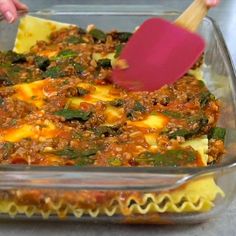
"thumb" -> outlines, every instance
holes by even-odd
[[[11,23],[17,18],[17,14],[15,6],[11,0],[10,1],[8,0],[0,0],[0,11],[3,15],[6,20],[10,23]]]

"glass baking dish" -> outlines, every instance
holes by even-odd
[[[225,143],[227,152],[221,163],[216,165],[202,168],[112,168],[46,167],[24,166],[0,166],[0,217],[4,218],[45,219],[56,219],[101,222],[106,221],[121,223],[139,223],[162,224],[185,223],[195,223],[202,222],[215,216],[230,206],[235,193],[236,184],[234,180],[236,175],[236,159],[235,152],[236,148],[235,113],[235,85],[236,79],[234,69],[222,35],[219,29],[211,18],[206,17],[199,30],[207,44],[202,70],[204,79],[208,87],[215,96],[221,100],[222,108],[219,125],[227,129],[227,134]],[[34,16],[78,25],[84,27],[94,22],[97,27],[108,31],[114,29],[122,31],[132,31],[147,18],[154,17],[161,17],[173,21],[179,14],[175,12],[164,12],[160,6],[111,6],[61,5],[47,9],[29,13]],[[168,200],[164,199],[158,206],[160,210],[146,210],[152,199],[148,197],[142,205],[142,210],[132,212],[117,210],[118,205],[122,200],[122,195],[134,192],[143,197],[151,193],[169,193],[181,188],[191,181],[197,181],[207,178],[214,179],[222,194],[215,198],[210,208],[203,211],[198,210],[181,212],[162,210]],[[120,197],[110,204],[110,208],[104,208],[96,209],[96,200],[94,209],[85,211],[72,204],[69,205],[65,202],[60,202],[60,196],[66,196],[72,199],[86,192],[103,195],[116,194]],[[0,50],[8,50],[13,48],[18,22],[10,25],[1,20],[0,27]],[[30,205],[22,198],[29,193],[42,193],[35,205]],[[175,206],[179,207],[185,201],[183,197]],[[18,198],[17,202],[9,201],[12,195]],[[47,207],[49,203],[54,206],[54,211],[50,211]],[[133,204],[131,199],[128,208]]]

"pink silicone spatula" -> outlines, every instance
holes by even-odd
[[[204,40],[198,35],[194,33],[208,11],[208,7],[206,5],[204,0],[194,0],[193,2],[182,14],[175,22],[174,24],[159,18],[152,18],[145,21],[133,35],[125,46],[113,71],[112,79],[117,84],[129,90],[144,90],[151,91],[159,88],[166,84],[169,84],[174,82],[186,73],[197,60],[204,50],[205,46]]]

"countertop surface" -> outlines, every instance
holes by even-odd
[[[162,226],[150,225],[125,225],[103,224],[75,223],[77,222],[57,222],[27,221],[19,221],[5,220],[0,222],[0,235],[8,236],[9,235],[28,236],[32,235],[37,236],[48,235],[52,236],[69,235],[81,235],[86,236],[99,235],[103,236],[133,235],[137,236],[146,235],[168,235],[175,236],[179,235],[183,236],[188,235],[196,236],[200,235],[209,236],[217,235],[224,236],[222,235],[232,236],[236,235],[236,199],[225,212],[216,218],[203,224],[193,225]],[[51,5],[64,3],[71,4],[148,4],[157,4],[167,9],[178,10],[183,10],[192,0],[133,0],[109,0],[111,1],[105,0],[69,0],[65,1],[55,0],[42,0],[38,1],[34,0],[24,0],[25,3],[28,4],[31,9],[37,9],[49,7]],[[210,11],[209,15],[214,18],[219,25],[223,33],[228,48],[235,64],[236,62],[236,0],[222,0],[221,6],[215,9]]]

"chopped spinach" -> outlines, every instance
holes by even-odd
[[[167,110],[163,111],[162,114],[163,114],[170,117],[177,119],[183,118],[183,115],[181,113],[173,111]]]
[[[65,149],[52,152],[54,154],[58,156],[67,157],[65,158],[75,159],[79,157],[79,155],[78,151],[75,150],[70,148],[65,148]]]
[[[186,166],[186,164],[190,164],[196,162],[197,158],[197,152],[193,150],[177,149],[179,150],[168,150],[164,153],[156,153],[146,152],[139,155],[135,160],[137,162],[141,164],[143,163],[147,163],[151,164],[155,166],[170,166],[175,167],[182,166]]]
[[[136,114],[136,112],[142,112],[142,113],[146,111],[146,108],[138,101],[137,101],[134,103],[134,107],[131,109],[126,113],[126,117],[131,120],[134,119],[134,118]]]
[[[67,43],[74,44],[85,43],[85,42],[82,37],[72,36],[70,36],[66,41]]]
[[[178,137],[183,137],[187,139],[190,138],[195,135],[200,133],[208,123],[208,118],[203,114],[198,114],[200,115],[190,116],[186,117],[186,116],[187,115],[183,116],[189,124],[197,124],[194,129],[191,130],[187,129],[189,130],[182,128],[182,129],[180,128],[177,130],[173,132],[168,130],[165,132],[162,133],[166,133],[169,138],[174,139]]]
[[[210,101],[215,99],[214,95],[209,92],[210,91],[204,91],[206,92],[202,92],[200,95],[200,100],[199,100],[201,107],[205,107]]]
[[[120,55],[124,46],[122,44],[118,44],[120,45],[117,45],[115,49],[115,53],[114,58],[118,58]]]
[[[198,80],[199,84],[200,87],[203,88],[205,87],[205,84],[203,80]]]
[[[124,105],[125,101],[122,99],[117,99],[113,100],[109,102],[110,104],[111,105],[115,107],[120,107]]]
[[[171,131],[170,133],[168,130],[167,135],[167,136],[172,139],[176,139],[179,135],[179,137],[183,137],[187,139],[190,138],[195,135],[200,133],[201,131],[208,122],[208,119],[207,118],[203,118],[196,121],[198,124],[198,125],[195,129],[191,130],[183,129],[185,128],[181,129],[181,128],[173,132]]]
[[[70,49],[66,49],[61,51],[60,51],[56,57],[57,61],[59,59],[64,59],[68,58],[75,57],[79,54],[78,53]]]
[[[95,155],[98,151],[99,150],[98,148],[94,148],[86,150],[83,150],[83,151],[70,148],[65,148],[65,149],[57,151],[54,151],[53,154],[60,156],[64,156],[71,159],[82,158],[80,157],[84,158]]]
[[[90,33],[94,39],[98,41],[105,42],[106,40],[106,34],[102,31],[98,29],[94,28],[96,29],[91,29],[93,30],[89,31],[89,35]]]
[[[132,35],[132,33],[128,32],[118,32],[118,38],[120,42],[124,43],[128,41]]]
[[[84,68],[86,67],[79,63],[74,63],[73,65],[75,69],[77,74],[79,75],[83,73],[86,68]]]
[[[22,70],[22,67],[21,67],[17,65],[10,65],[12,66],[8,69],[11,71],[8,71],[14,74],[14,75]]]
[[[99,148],[94,148],[90,149],[83,151],[80,153],[80,157],[89,157],[95,155],[96,155],[99,150]]]
[[[130,120],[133,120],[135,118],[135,114],[134,110],[130,110],[126,113],[126,117]]]
[[[188,138],[192,137],[195,133],[195,131],[183,129],[179,129],[173,132],[169,132],[167,135],[168,137],[172,139],[176,139],[178,136],[181,137]]]
[[[205,115],[201,114],[200,115],[192,116],[187,117],[187,121],[190,123],[198,123],[200,127],[204,126],[208,124],[208,119]]]
[[[77,166],[84,166],[93,164],[94,160],[94,156],[96,155],[98,151],[102,149],[102,147],[98,147],[92,148],[85,150],[73,149],[69,147],[66,148],[62,150],[55,151],[51,152],[55,155],[63,157],[74,160],[75,158]]]
[[[109,136],[113,136],[121,134],[121,130],[120,127],[114,126],[100,126],[94,129],[95,135],[99,137],[103,136],[107,137]]]
[[[103,58],[105,59],[99,59],[97,62],[98,67],[101,67],[105,69],[107,68],[111,68],[112,64],[111,66],[111,60],[107,58]]]
[[[138,101],[136,101],[133,108],[134,111],[145,112],[146,110],[146,108],[142,105],[143,104]]]
[[[43,71],[46,71],[47,68],[50,64],[50,60],[46,57],[36,56],[35,61],[36,64],[39,69]]]
[[[77,95],[79,96],[83,96],[89,93],[89,91],[81,87],[78,87],[77,90]]]
[[[108,162],[110,166],[121,166],[122,165],[122,161],[118,158],[116,157],[112,157],[108,159]]]
[[[224,141],[226,133],[226,129],[224,128],[218,127],[214,127],[216,128],[212,128],[209,134],[208,138],[213,139],[221,140]]]
[[[65,76],[65,74],[62,70],[61,67],[57,66],[52,66],[54,67],[50,67],[45,71],[43,77],[44,75],[44,78],[50,77],[52,78],[56,78]]]
[[[80,110],[73,110],[67,109],[64,109],[60,110],[54,113],[56,115],[64,117],[67,120],[72,120],[87,121],[91,116],[91,112],[87,112]]]
[[[137,101],[134,103],[134,104],[133,108],[129,110],[126,114],[126,117],[130,120],[134,119],[134,118],[136,114],[136,112],[145,112],[146,110],[146,109],[141,102]]]
[[[8,75],[12,80],[13,76],[15,78],[17,77],[18,79],[18,73],[22,71],[28,72],[28,69],[26,68],[21,67],[18,65],[8,65],[10,66],[6,67],[7,71],[6,75],[7,73],[7,77]]]
[[[10,61],[13,64],[21,64],[26,62],[27,60],[25,55],[23,54],[19,54],[15,52],[12,51],[8,51],[6,54],[6,59]]]
[[[199,126],[201,127],[207,125],[209,120],[208,119],[207,117],[203,116],[199,119],[198,123],[199,121]]]

